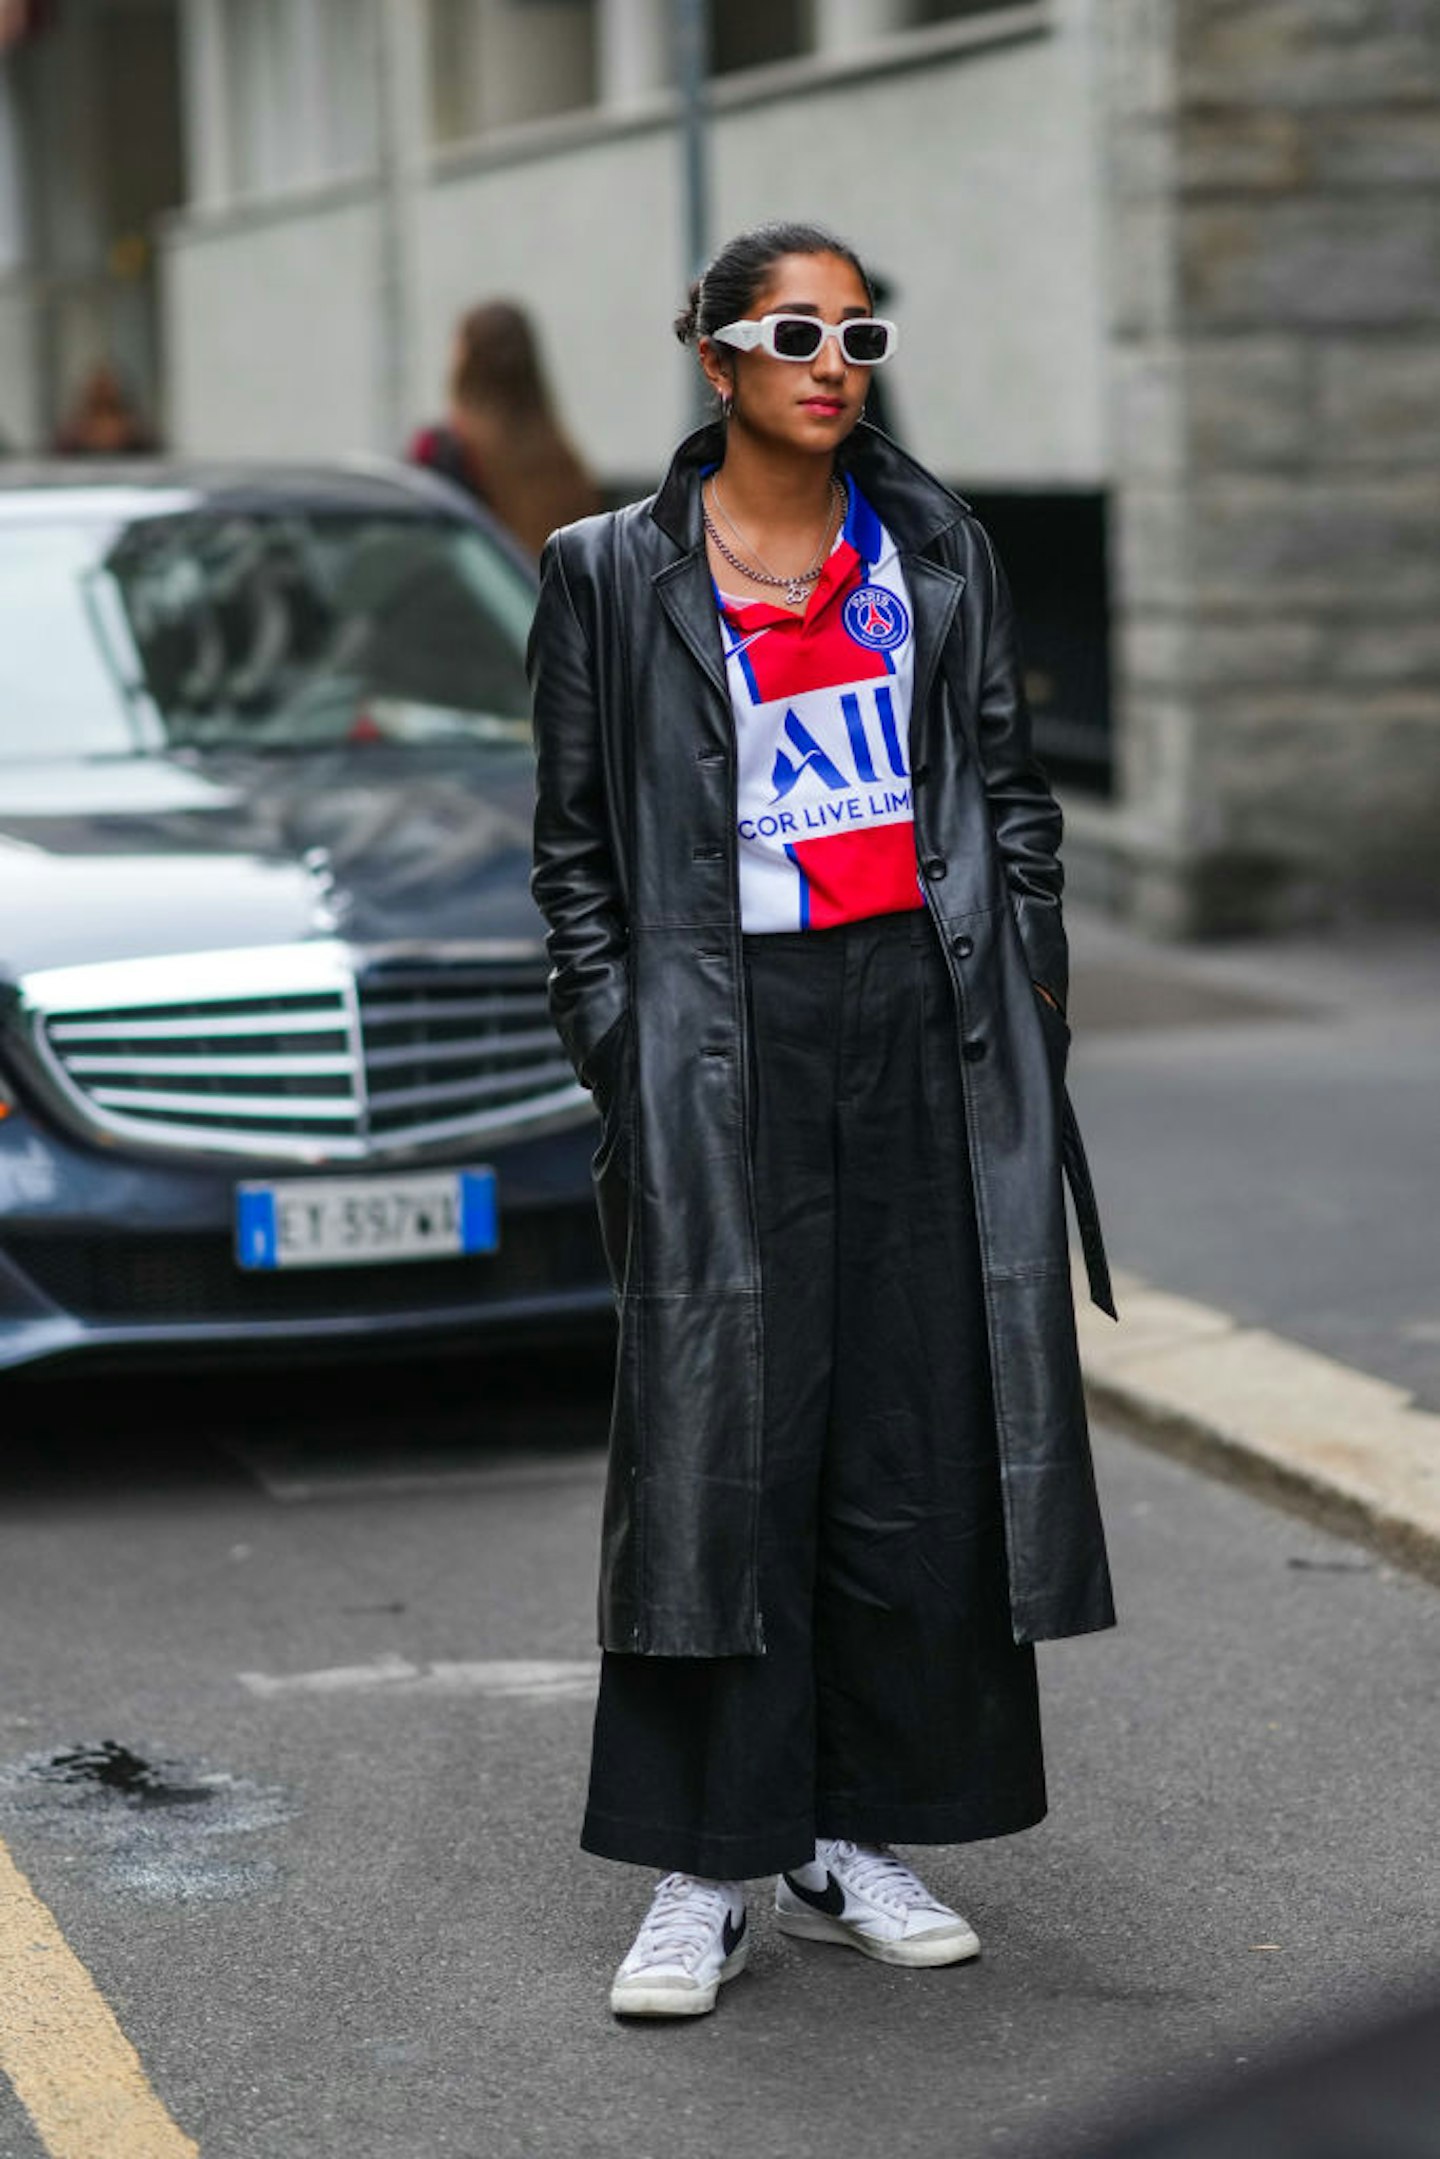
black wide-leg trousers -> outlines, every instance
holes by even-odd
[[[791,1868],[813,1857],[815,1836],[924,1843],[969,1841],[1024,1829],[1044,1816],[1046,1800],[1033,1649],[1012,1641],[986,1331],[953,993],[930,916],[922,910],[814,932],[744,939],[754,1058],[755,1174],[763,1289],[764,1399],[760,1587],[766,1654],[709,1659],[604,1654],[582,1846],[601,1857],[737,1880]]]

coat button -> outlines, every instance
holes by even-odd
[[[965,1041],[963,1048],[963,1055],[965,1060],[973,1063],[983,1060],[987,1054],[987,1045],[983,1040],[973,1038]]]
[[[925,860],[923,867],[926,878],[933,883],[943,880],[947,873],[948,866],[944,858],[932,857]]]
[[[928,763],[922,762],[914,768],[911,774],[912,781],[916,784],[924,784],[930,776],[930,768]]]
[[[961,933],[952,939],[952,949],[958,958],[964,960],[972,956],[974,949],[974,941],[972,936],[967,933]]]

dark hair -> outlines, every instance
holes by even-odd
[[[551,530],[599,510],[597,490],[557,416],[531,319],[512,301],[497,298],[472,307],[457,323],[449,377],[450,427],[463,446],[462,455],[471,486],[524,546],[537,556]]]
[[[865,287],[871,307],[874,303],[873,283],[854,249],[823,227],[806,223],[775,221],[749,228],[726,243],[690,288],[687,307],[675,318],[674,331],[682,343],[690,343],[744,316],[764,287],[767,272],[784,256],[834,254],[851,265]]]
[[[512,301],[496,299],[472,307],[460,319],[456,329],[449,383],[451,396],[461,405],[492,405],[512,416],[549,414],[551,401],[532,327],[526,312]]]

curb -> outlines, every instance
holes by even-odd
[[[1341,1535],[1361,1541],[1412,1572],[1440,1585],[1440,1417],[1417,1408],[1408,1392],[1267,1331],[1242,1325],[1223,1311],[1171,1295],[1132,1275],[1116,1274],[1119,1326],[1088,1305],[1083,1275],[1077,1270],[1077,1321],[1088,1402],[1096,1418],[1141,1441],[1231,1479]]]

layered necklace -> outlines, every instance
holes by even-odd
[[[717,481],[712,475],[709,484],[711,501],[728,528],[754,558],[754,565],[733,551],[720,532],[702,493],[702,517],[708,535],[725,562],[755,583],[783,590],[785,604],[793,609],[803,607],[820,575],[844,515],[847,497],[843,484],[833,474],[830,482],[831,500],[820,542],[811,564],[805,570],[788,576],[775,573],[726,510],[719,495]]]

